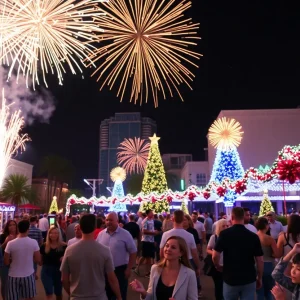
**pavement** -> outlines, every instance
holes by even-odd
[[[203,297],[200,299],[207,300],[214,300],[214,287],[213,282],[211,278],[204,275],[201,275],[200,279],[202,287],[202,291]],[[42,283],[40,279],[36,280],[37,286],[37,295],[36,300],[42,300],[46,299],[44,289]],[[137,276],[133,271],[132,273],[129,282],[134,281],[132,280],[136,279],[140,280],[144,285],[146,289],[147,288],[149,280],[148,278],[142,277]],[[140,299],[139,294],[132,291],[129,286],[128,291],[128,295],[127,300],[138,300]],[[67,295],[64,291],[63,295],[63,299],[68,299]],[[141,266],[140,273],[141,271],[141,275],[146,274],[146,272],[143,273],[143,266]],[[40,275],[40,271],[41,267],[39,267],[38,271],[38,275]]]
[[[214,300],[214,286],[213,282],[211,278],[204,275],[201,275],[200,279],[202,287],[202,291],[203,297],[200,299],[207,300]],[[44,291],[43,286],[40,279],[38,279],[37,282],[37,295],[36,300],[43,300],[45,299],[45,295]],[[144,284],[145,288],[149,285],[148,284],[149,280],[147,278],[143,277],[138,277],[133,271],[132,273],[129,282],[130,282],[135,279],[139,280]],[[129,286],[128,291],[128,295],[127,300],[138,300],[140,299],[139,294],[132,291]],[[67,295],[65,292],[64,295],[63,299],[68,299]],[[144,272],[143,274],[143,268],[142,266],[140,271],[142,275],[146,273]],[[39,269],[38,274],[40,271]]]

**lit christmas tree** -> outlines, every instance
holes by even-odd
[[[155,213],[157,214],[166,213],[170,213],[169,202],[166,200],[160,200],[153,203],[149,201],[143,203],[142,208],[140,208],[140,211],[145,212],[150,209],[151,210]]]
[[[215,121],[209,130],[209,134],[208,134],[210,143],[217,149],[216,157],[214,163],[211,177],[210,181],[213,182],[220,183],[226,178],[232,181],[236,181],[244,176],[244,170],[238,153],[237,148],[240,144],[242,137],[243,132],[241,130],[242,128],[239,122],[238,122],[233,119],[227,119],[224,117]],[[228,189],[224,196],[224,203],[226,207],[232,207],[237,197],[236,192]]]
[[[124,191],[123,184],[121,180],[116,180],[114,184],[112,195],[114,197],[121,198],[125,196]]]
[[[259,217],[264,216],[269,212],[271,211],[274,212],[274,209],[270,200],[269,201],[268,192],[269,191],[265,190],[263,195],[263,199],[260,206]]]
[[[57,198],[58,197],[54,196],[50,206],[49,213],[56,211],[54,212],[58,213],[59,209],[58,211]]]
[[[123,182],[126,178],[126,170],[120,167],[117,167],[113,169],[112,170],[110,174],[111,179],[114,183],[114,185],[112,193],[112,197],[121,198],[122,198],[126,195],[124,193]],[[126,204],[118,202],[117,202],[111,207],[110,211],[127,211]]]
[[[154,136],[150,138],[151,142],[149,155],[142,185],[142,192],[145,194],[149,194],[152,192],[163,193],[168,189],[167,184],[164,167],[162,161],[158,145],[158,140],[161,139],[154,134]]]
[[[212,173],[211,180],[217,183],[221,183],[224,179],[224,178],[228,178],[230,181],[234,181],[244,176],[244,170],[236,147],[231,147],[233,148],[229,150],[225,150],[217,149],[217,151],[215,161],[213,167]]]
[[[181,208],[180,208],[184,213],[185,214],[189,214],[189,212],[186,204],[184,200],[183,200],[181,204]]]

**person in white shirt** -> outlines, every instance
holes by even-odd
[[[243,208],[244,212],[244,226],[250,231],[254,233],[257,233],[257,231],[256,227],[251,224],[250,223],[251,216],[250,211],[250,209],[248,208]]]
[[[75,232],[75,237],[69,240],[67,244],[67,246],[73,245],[74,244],[80,241],[82,237],[82,232],[80,226],[80,225],[78,222],[75,226],[74,230]]]
[[[206,233],[204,225],[202,222],[198,221],[198,214],[197,212],[193,212],[191,216],[192,220],[194,224],[194,228],[197,230],[199,238],[201,242],[201,246],[202,245],[206,243]]]
[[[48,230],[49,230],[49,221],[47,217],[47,214],[45,214],[44,213],[43,218],[40,219],[38,223],[38,227],[42,232],[42,234],[44,242],[45,242]]]
[[[284,229],[282,223],[276,220],[276,216],[274,212],[268,212],[267,217],[267,218],[269,222],[270,229],[270,233],[273,239],[277,242],[279,234],[282,232],[284,232]]]
[[[5,265],[10,265],[7,286],[7,299],[11,299],[15,300],[24,299],[28,300],[33,299],[36,295],[36,284],[34,268],[34,263],[40,263],[40,248],[36,240],[29,238],[28,235],[30,224],[28,220],[23,220],[18,223],[19,234],[15,240],[9,241],[5,249],[4,260]]]

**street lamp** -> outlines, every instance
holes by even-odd
[[[99,185],[103,183],[103,179],[84,179],[83,181],[88,185],[90,186],[93,192],[92,197],[96,197],[96,183],[100,184]],[[91,210],[91,213],[94,213],[95,212],[94,205],[93,203]]]

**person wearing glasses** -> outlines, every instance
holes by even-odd
[[[267,218],[269,222],[270,229],[270,233],[273,239],[277,242],[279,234],[284,231],[284,229],[282,223],[276,220],[276,216],[274,212],[268,212],[267,214]]]

